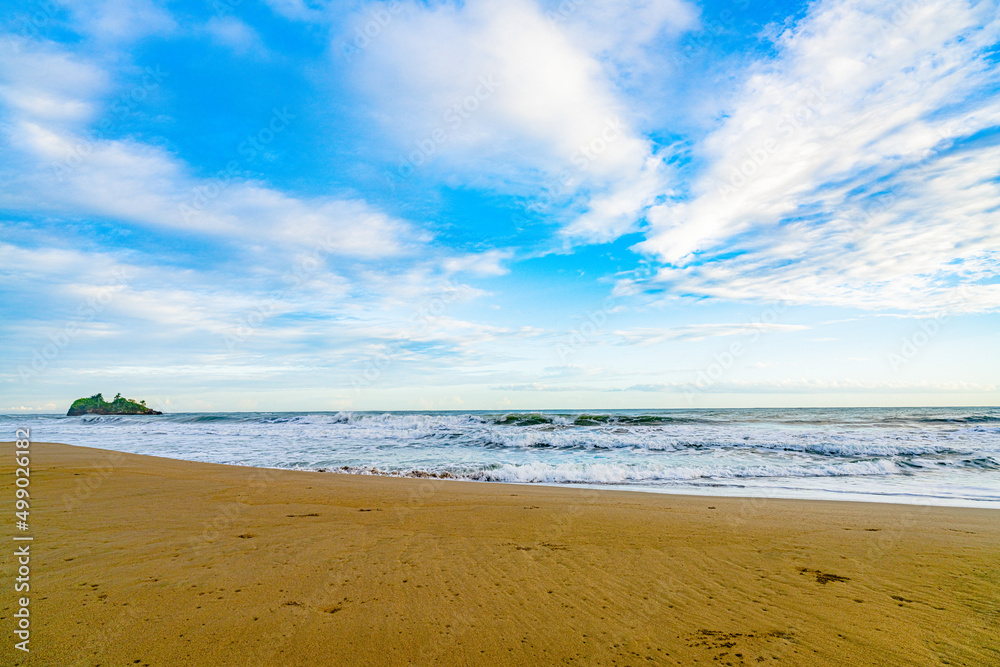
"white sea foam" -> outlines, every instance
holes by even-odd
[[[287,468],[531,483],[612,485],[633,488],[704,488],[717,482],[814,497],[816,493],[894,493],[915,498],[958,497],[972,500],[1000,498],[1000,409],[992,408],[896,410],[687,410],[651,412],[625,411],[596,414],[570,413],[387,413],[383,412],[184,414],[155,417],[89,416],[0,416],[0,420],[31,427],[33,438],[201,461]]]
[[[649,481],[713,479],[812,477],[888,475],[900,472],[896,465],[889,461],[866,461],[861,462],[809,467],[797,466],[702,467],[628,466],[609,464],[552,464],[537,462],[521,465],[506,464],[498,468],[468,475],[472,479],[491,481],[527,483],[533,482],[564,483],[619,484]]]

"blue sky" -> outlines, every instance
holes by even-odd
[[[0,41],[0,411],[62,412],[79,395],[122,392],[165,410],[512,409],[871,405],[995,405],[1000,403],[1000,279],[1000,13],[997,2],[825,0],[814,3],[674,0],[413,2],[50,0],[8,5]]]

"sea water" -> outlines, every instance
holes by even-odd
[[[499,412],[491,411],[443,412],[188,413],[157,416],[117,416],[1,415],[12,434],[15,427],[30,427],[32,440],[57,442],[196,461],[341,473],[434,477],[492,482],[568,485],[693,494],[860,500],[929,504],[1000,507],[1000,408],[870,408],[862,409],[746,409]]]

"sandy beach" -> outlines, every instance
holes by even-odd
[[[5,591],[0,608],[6,638],[0,652],[4,664],[59,665],[751,665],[1000,665],[1000,513],[991,510],[838,502],[702,497],[272,470],[186,462],[56,444],[32,445],[32,637],[29,657],[13,650],[12,547],[4,548]],[[4,443],[1,470],[8,482],[13,478],[13,444]],[[2,505],[11,516],[14,486],[8,483]]]

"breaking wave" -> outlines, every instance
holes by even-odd
[[[53,441],[207,462],[352,473],[498,482],[605,485],[649,489],[703,489],[715,482],[788,490],[800,497],[816,497],[815,493],[892,493],[921,498],[944,496],[986,500],[1000,497],[1000,408],[882,409],[532,411],[248,413],[185,413],[156,416],[122,416],[0,415],[10,429],[31,426],[33,441]]]

